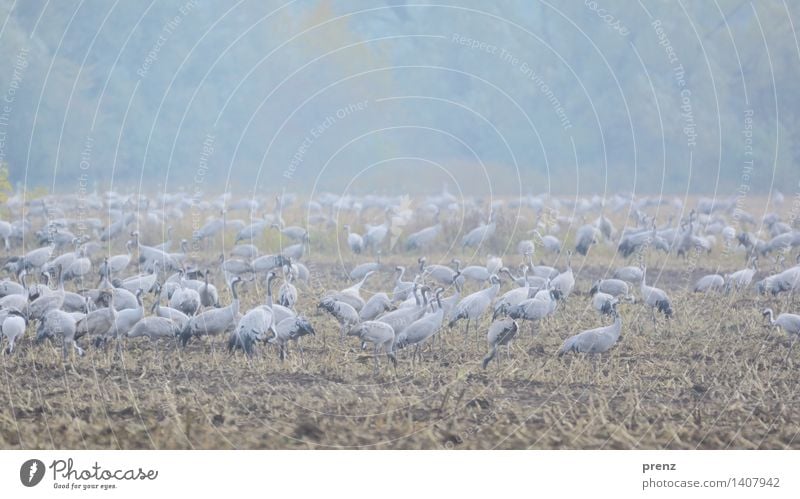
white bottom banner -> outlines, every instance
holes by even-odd
[[[144,493],[161,497],[171,493],[194,493],[206,497],[235,494],[239,496],[264,495],[290,497],[307,497],[345,494],[349,497],[408,497],[408,493],[440,493],[452,497],[500,497],[504,494],[588,494],[621,497],[673,497],[677,495],[697,497],[800,497],[797,472],[800,454],[793,451],[4,451],[0,455],[0,485],[6,497],[143,497]]]

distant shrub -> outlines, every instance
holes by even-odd
[[[0,165],[0,203],[5,203],[8,199],[13,190],[9,177],[9,168],[7,162],[2,162]]]

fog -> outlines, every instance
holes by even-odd
[[[795,195],[800,177],[799,99],[795,88],[800,71],[800,49],[793,29],[799,8],[786,1],[653,2],[625,1],[535,2],[437,1],[433,6],[399,0],[375,1],[213,2],[197,0],[146,2],[7,0],[0,2],[0,93],[0,160],[13,188],[66,193],[80,188],[154,192],[158,190],[250,191],[431,193],[443,187],[481,194],[656,192],[728,195],[776,189]]]

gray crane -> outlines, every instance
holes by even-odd
[[[671,318],[673,315],[673,311],[670,300],[666,292],[661,289],[646,284],[646,267],[642,267],[642,278],[640,288],[642,299],[647,306],[651,308],[654,326],[656,323],[656,311],[663,313],[667,318]]]
[[[718,274],[710,274],[702,277],[695,282],[692,289],[694,293],[700,293],[721,292],[725,286],[725,281],[724,277]]]
[[[773,309],[767,308],[763,310],[762,315],[769,318],[769,324],[774,327],[779,327],[795,339],[800,336],[800,315],[787,313],[782,313],[778,315],[777,319],[775,319]]]
[[[288,317],[279,322],[275,327],[275,335],[267,340],[269,343],[278,345],[278,353],[280,361],[284,361],[288,353],[288,345],[289,341],[293,341],[299,344],[298,340],[302,337],[308,335],[315,335],[315,331],[311,324],[305,317],[298,316],[296,317]],[[300,347],[301,355],[302,357],[302,347]]]
[[[355,254],[361,254],[364,248],[364,242],[362,236],[359,234],[351,231],[350,225],[346,224],[343,227],[347,234],[347,244],[351,251]]]
[[[346,334],[352,327],[360,322],[359,314],[350,304],[340,301],[338,301],[334,298],[329,296],[322,299],[318,305],[319,308],[327,312],[336,319],[340,326],[340,342],[343,342]]]
[[[490,286],[480,291],[471,294],[462,299],[456,306],[452,314],[448,327],[453,327],[460,319],[467,319],[465,330],[465,342],[468,336],[470,322],[475,322],[477,329],[477,324],[481,317],[487,310],[499,291],[500,281],[496,274],[490,277]]]
[[[232,296],[232,301],[228,306],[220,308],[212,308],[190,318],[180,335],[180,342],[185,347],[191,337],[210,336],[217,336],[222,334],[234,326],[239,316],[239,299],[237,291],[237,285],[242,282],[241,278],[237,276],[231,280],[230,285]]]
[[[558,351],[558,355],[562,356],[570,352],[590,354],[604,353],[611,349],[617,342],[621,332],[622,322],[621,317],[614,306],[611,313],[614,318],[613,324],[584,331],[566,339]]]
[[[357,336],[362,343],[372,343],[374,347],[375,371],[377,373],[379,369],[378,355],[383,351],[396,370],[397,360],[394,350],[395,339],[395,332],[391,326],[383,322],[375,321],[364,321],[349,330],[347,336]]]
[[[491,360],[495,358],[498,348],[504,345],[510,348],[510,344],[513,338],[517,335],[519,328],[515,320],[509,317],[501,317],[501,318],[493,320],[487,333],[487,340],[489,351],[483,359],[482,364],[483,369],[486,369]],[[510,306],[504,303],[502,313],[504,313]]]
[[[391,309],[392,305],[391,301],[386,293],[380,292],[375,294],[367,300],[364,306],[359,312],[360,320],[373,320],[381,314]]]

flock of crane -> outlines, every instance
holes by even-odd
[[[203,201],[182,193],[166,193],[153,198],[109,192],[80,197],[65,195],[26,200],[24,194],[13,195],[6,204],[9,221],[0,221],[0,231],[7,257],[2,270],[8,275],[0,283],[0,325],[9,355],[30,329],[36,343],[59,342],[66,358],[72,349],[81,356],[88,342],[101,349],[110,342],[123,349],[123,338],[170,339],[180,347],[203,337],[224,337],[230,350],[254,354],[258,345],[273,344],[281,360],[287,356],[289,343],[316,332],[309,319],[299,308],[299,293],[311,293],[312,235],[335,231],[337,250],[360,262],[341,277],[355,282],[344,289],[328,291],[313,301],[339,325],[340,343],[355,336],[363,350],[372,344],[376,371],[383,354],[396,366],[398,350],[412,348],[412,362],[446,330],[463,322],[465,342],[470,336],[470,325],[477,335],[490,317],[483,368],[519,334],[521,321],[536,324],[554,315],[575,289],[572,255],[587,255],[596,244],[613,247],[621,259],[634,260],[592,283],[590,303],[604,325],[567,337],[557,354],[607,352],[618,342],[623,327],[619,303],[640,304],[651,311],[654,324],[675,314],[668,292],[648,283],[646,263],[648,252],[659,251],[684,259],[716,253],[741,254],[744,268],[701,277],[690,290],[697,293],[757,293],[771,297],[800,291],[800,233],[797,216],[785,220],[775,211],[758,219],[730,200],[701,199],[687,212],[680,201],[617,195],[566,200],[548,196],[531,196],[510,200],[458,199],[445,191],[412,204],[407,197],[320,195],[303,203],[301,225],[287,225],[283,218],[289,207],[302,204],[295,195],[283,194],[273,199],[235,198],[229,194]],[[796,338],[800,333],[800,315],[774,312],[768,308],[762,311],[766,321]],[[362,298],[362,286],[376,273],[395,271],[394,288]],[[265,283],[263,299],[247,311],[239,307],[243,283]],[[415,259],[414,266],[388,265],[381,260],[389,254]],[[277,230],[281,247],[265,254],[265,233]],[[173,229],[191,219],[201,221],[176,242]],[[431,264],[426,256],[443,250],[462,257]],[[759,260],[773,262],[775,271],[760,276]],[[548,256],[567,263],[562,270],[542,263]],[[157,244],[144,244],[143,234],[163,234]],[[659,227],[654,211],[669,214],[669,221]],[[231,299],[224,304],[217,285],[228,287]],[[607,215],[625,220],[626,227],[618,231]],[[460,235],[464,221],[474,221],[475,227]],[[148,294],[155,296],[150,307],[143,304]],[[480,257],[490,250],[503,256]],[[506,267],[502,259],[520,264]],[[464,265],[466,258],[482,261]],[[561,241],[569,232],[572,242]]]

